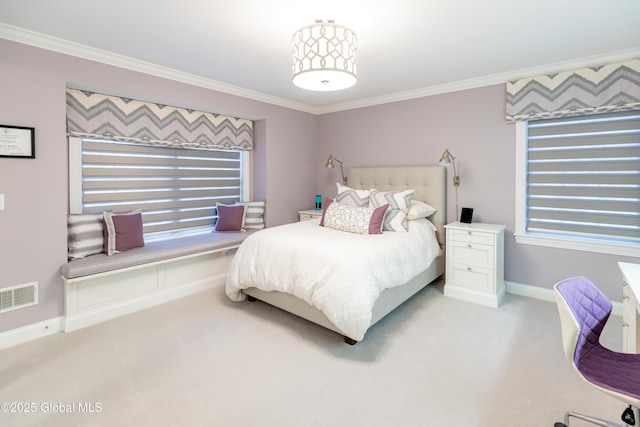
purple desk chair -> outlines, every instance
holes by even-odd
[[[575,277],[558,282],[554,287],[561,321],[564,351],[566,358],[581,378],[599,390],[624,402],[629,405],[622,415],[622,421],[631,426],[635,425],[640,405],[640,354],[629,354],[612,351],[601,345],[599,341],[600,335],[611,313],[612,303],[594,284],[584,277]],[[554,427],[568,427],[570,416],[599,426],[612,427],[621,425],[596,418],[568,411],[564,417],[564,423],[555,423]]]

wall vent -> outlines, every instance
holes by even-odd
[[[33,282],[27,284],[15,286],[13,287],[0,289],[0,313],[9,311],[37,304],[38,303],[37,282]]]

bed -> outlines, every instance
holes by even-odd
[[[437,210],[428,218],[408,221],[410,232],[385,232],[375,235],[356,235],[319,226],[319,219],[272,227],[253,234],[243,242],[231,263],[226,285],[226,293],[233,301],[260,300],[343,335],[345,342],[352,345],[361,340],[369,328],[444,273],[444,227],[446,219],[446,194],[445,169],[439,165],[397,167],[366,167],[350,168],[347,186],[353,189],[375,189],[380,192],[414,190],[412,199],[426,203]],[[432,240],[411,250],[407,239],[413,239],[414,230],[419,235],[432,234]],[[382,254],[372,246],[384,241],[384,248],[391,248],[392,252]]]

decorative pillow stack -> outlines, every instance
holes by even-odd
[[[383,228],[384,231],[408,231],[407,216],[408,209],[413,196],[414,190],[410,189],[411,190],[380,192],[375,190],[371,192],[369,199],[369,206],[374,208],[388,204],[389,207],[385,216]]]
[[[383,222],[388,205],[384,205],[377,208],[365,207],[354,207],[335,202],[330,199],[326,199],[320,225],[336,230],[359,234],[381,234]]]
[[[94,254],[105,253],[110,256],[132,248],[144,246],[142,219],[142,212],[138,210],[133,212],[118,214],[110,212],[105,212],[98,214],[69,214],[67,219],[68,227],[68,260],[80,259]]]
[[[116,214],[108,212],[103,212],[104,224],[104,252],[109,256],[137,247],[144,247],[143,229],[142,214],[140,210],[136,210],[130,213]]]
[[[224,232],[252,230],[257,230],[265,228],[264,217],[265,205],[265,201],[255,201],[253,202],[236,202],[230,205],[217,203],[216,207],[218,218],[214,230],[218,232]]]
[[[428,205],[421,202],[417,202],[411,205],[414,190],[394,191],[381,192],[374,189],[368,190],[357,190],[337,183],[338,192],[335,201],[344,206],[353,207],[366,207],[375,209],[387,205],[389,205],[385,212],[382,231],[408,231],[408,215],[410,205],[412,206],[411,219],[415,219],[431,215],[436,210]],[[325,207],[328,205],[325,200]]]

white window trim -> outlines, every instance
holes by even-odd
[[[242,168],[242,201],[251,201],[251,185],[252,179],[251,172],[252,166],[251,168],[252,157],[251,155],[252,151],[246,150],[242,152],[241,160]]]
[[[516,122],[516,155],[515,164],[516,168],[515,187],[515,229],[514,236],[517,243],[540,246],[598,253],[633,257],[640,257],[640,249],[637,245],[604,241],[596,239],[589,239],[539,235],[526,233],[526,225],[527,169],[527,129],[526,122]]]
[[[69,137],[68,150],[69,148],[69,210],[70,214],[82,214],[82,149],[81,138],[77,137]]]

